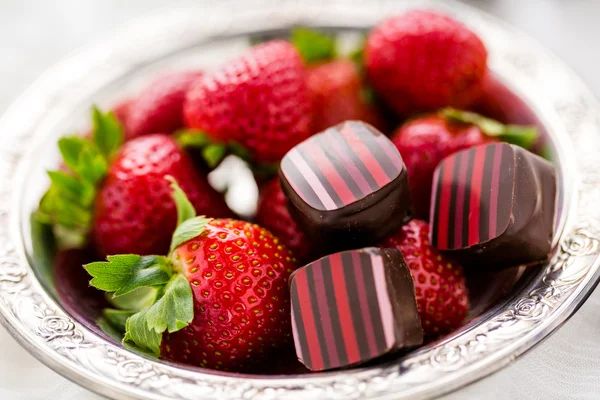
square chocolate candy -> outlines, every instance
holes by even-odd
[[[311,137],[290,150],[282,160],[279,175],[291,214],[305,232],[315,247],[328,252],[361,247],[377,243],[411,218],[412,208],[408,184],[407,170],[397,149],[387,137],[370,125],[359,121],[346,121]]]
[[[307,368],[316,371],[339,368],[363,363],[400,349],[422,345],[423,333],[417,307],[413,282],[410,272],[399,250],[395,249],[384,249],[372,247],[333,254],[322,258],[294,272],[290,278],[293,334],[298,358]]]
[[[460,260],[464,265],[482,268],[504,268],[546,260],[551,252],[556,205],[557,183],[555,170],[552,164],[520,147],[505,143],[496,143],[474,147],[454,154],[444,159],[438,166],[434,174],[430,220],[431,224],[430,239],[433,246],[450,254]]]

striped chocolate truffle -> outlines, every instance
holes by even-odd
[[[430,218],[431,225],[430,238],[432,245],[441,250],[451,251],[468,262],[484,262],[488,265],[499,266],[511,266],[545,259],[550,251],[552,238],[556,196],[556,180],[554,168],[550,163],[519,147],[505,143],[495,143],[474,147],[454,154],[444,159],[438,166],[434,174]]]
[[[298,359],[310,370],[318,371],[345,367],[362,363],[399,349],[420,345],[424,339],[416,303],[414,286],[411,275],[399,251],[395,249],[365,248],[328,255],[295,272],[290,279],[293,332]]]
[[[367,236],[372,236],[371,244],[391,232],[408,219],[412,211],[406,169],[399,152],[387,137],[368,124],[358,121],[346,121],[311,137],[290,150],[282,160],[279,174],[283,190],[290,201],[291,212],[305,232],[317,243],[324,243],[322,239],[338,233],[340,226],[356,228],[350,233],[354,239],[349,244],[347,238],[337,238],[337,242],[345,241],[350,249],[370,244],[360,240]],[[374,213],[372,209],[382,209],[380,213]],[[385,229],[381,229],[382,223],[387,225]],[[317,231],[325,233],[320,236]],[[373,228],[377,225],[377,233]]]

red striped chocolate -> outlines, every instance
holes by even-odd
[[[329,211],[339,209],[354,203],[384,187],[398,177],[404,168],[403,160],[396,148],[390,140],[370,125],[356,121],[346,121],[306,140],[295,147],[284,156],[281,165],[283,175],[301,199],[308,205],[316,210]]]
[[[554,169],[551,164],[519,147],[505,143],[495,143],[475,147],[456,153],[444,159],[438,166],[434,174],[431,204],[431,224],[430,239],[433,246],[441,250],[456,251],[463,249],[472,250],[465,253],[457,252],[457,256],[463,256],[468,261],[480,261],[495,265],[509,266],[521,262],[525,263],[546,257],[550,250],[553,228],[553,224],[548,222],[555,212],[556,182]],[[531,232],[533,225],[538,232]],[[499,254],[504,250],[509,254]]]
[[[310,369],[316,371],[338,368],[362,363],[401,348],[416,346],[422,343],[423,336],[417,309],[412,279],[409,271],[399,251],[394,249],[366,248],[333,254],[318,260],[295,272],[290,278],[293,332],[298,359]]]
[[[283,158],[279,173],[282,188],[289,200],[290,212],[316,248],[328,253],[351,248],[359,248],[376,243],[411,218],[412,211],[407,172],[399,152],[387,137],[368,124],[358,121],[346,121],[311,137],[293,148]]]

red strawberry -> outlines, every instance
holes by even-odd
[[[195,301],[195,318],[188,327],[166,338],[163,349],[166,358],[206,367],[231,370],[242,370],[248,366],[264,360],[273,347],[278,347],[290,340],[288,277],[295,267],[290,254],[272,234],[257,225],[235,220],[213,220],[207,225],[203,234],[177,248],[173,253],[174,263],[192,285]]]
[[[429,336],[434,336],[451,332],[461,326],[467,314],[469,306],[466,284],[462,268],[459,264],[443,255],[430,245],[428,236],[429,232],[429,226],[426,222],[414,219],[405,225],[395,234],[389,237],[382,243],[380,247],[393,247],[400,250],[410,270],[414,280],[417,302],[424,332]]]
[[[538,133],[535,128],[528,126],[505,125],[477,114],[453,109],[445,109],[436,114],[428,115],[408,121],[392,134],[392,140],[402,155],[409,174],[409,184],[417,216],[424,219],[428,219],[433,175],[435,168],[442,159],[455,152],[474,146],[499,140],[517,144],[528,149],[537,141]]]
[[[193,208],[182,191],[173,180],[173,197],[177,205],[179,225],[173,236],[170,255],[166,257],[126,255],[109,257],[107,262],[87,264],[86,269],[94,278],[90,284],[100,289],[122,295],[141,287],[158,287],[159,297],[149,307],[130,317],[125,325],[125,343],[171,360],[203,367],[234,371],[250,371],[279,357],[278,350],[291,343],[290,304],[287,280],[295,268],[294,260],[288,250],[269,232],[257,225],[235,220],[213,220],[195,216]]]
[[[109,170],[96,198],[93,228],[93,240],[100,254],[119,254],[123,253],[146,254],[166,254],[177,219],[175,207],[170,195],[171,190],[168,182],[164,180],[164,175],[170,175],[177,179],[197,211],[210,216],[225,217],[233,215],[222,198],[208,183],[205,176],[200,175],[195,169],[191,160],[178,146],[173,138],[164,134],[151,134],[126,142],[110,166]]]
[[[421,218],[428,219],[432,184],[434,170],[442,159],[455,152],[469,147],[495,140],[483,134],[478,126],[451,121],[437,114],[432,114],[408,122],[400,127],[393,133],[391,138],[401,154],[409,175],[409,184],[416,215]]]
[[[446,106],[457,107],[467,107],[479,97],[481,93],[483,80],[486,74],[487,51],[479,38],[465,26],[452,18],[429,11],[413,10],[399,16],[393,17],[376,26],[369,36],[365,50],[365,63],[368,76],[375,89],[399,115],[410,115],[417,112],[432,111]]]
[[[257,46],[241,57],[227,63],[219,70],[195,83],[188,93],[184,109],[185,121],[188,127],[206,132],[216,142],[237,142],[247,149],[256,162],[278,162],[287,151],[310,135],[312,114],[303,65],[297,50],[289,43],[282,41],[272,41]]]
[[[310,261],[311,249],[305,235],[290,215],[286,204],[287,200],[282,190],[278,179],[276,178],[264,184],[261,188],[259,202],[256,217],[256,222],[270,231],[278,237],[293,253],[296,258],[305,262]]]
[[[477,112],[490,117],[507,124],[536,125],[542,129],[543,125],[530,107],[499,79],[495,77],[492,73],[488,73],[483,84],[483,90],[481,98],[471,107]]]
[[[131,107],[134,102],[133,100],[126,100],[117,104],[112,110],[112,111],[117,119],[121,124],[125,124],[129,116],[130,111]]]
[[[351,60],[335,60],[307,68],[307,82],[314,108],[314,117],[313,126],[314,132],[320,132],[332,126],[347,120],[361,120],[367,122],[381,130],[385,130],[385,124],[382,117],[376,107],[365,100],[362,95],[362,82],[356,66]]]
[[[188,194],[194,207],[205,214],[218,217],[229,217],[233,215],[222,197],[209,184],[206,177],[179,146],[175,139],[166,134],[153,134],[137,138],[123,144],[123,128],[114,113],[103,113],[95,107],[92,112],[93,132],[87,137],[74,136],[61,138],[58,144],[65,166],[56,171],[47,171],[52,184],[40,201],[39,208],[35,215],[38,222],[50,225],[61,248],[79,248],[87,246],[90,239],[100,254],[130,253],[151,254],[166,254],[171,235],[176,225],[176,213],[170,197],[169,184],[162,179],[167,174],[177,177]]]
[[[126,138],[130,139],[152,133],[170,133],[184,126],[183,119],[183,105],[187,91],[194,81],[201,77],[203,73],[196,71],[188,71],[166,74],[155,80],[140,93],[135,101],[133,101],[129,108],[126,123]]]

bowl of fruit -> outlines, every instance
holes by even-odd
[[[145,16],[111,37],[69,57],[38,80],[0,119],[4,142],[0,149],[0,309],[3,323],[21,344],[56,371],[100,394],[115,398],[165,399],[265,399],[432,398],[456,389],[500,369],[548,336],[577,310],[598,282],[600,249],[599,172],[595,155],[600,151],[600,108],[594,97],[567,67],[531,40],[489,16],[456,2],[390,1],[369,2],[211,2],[170,7]]]

